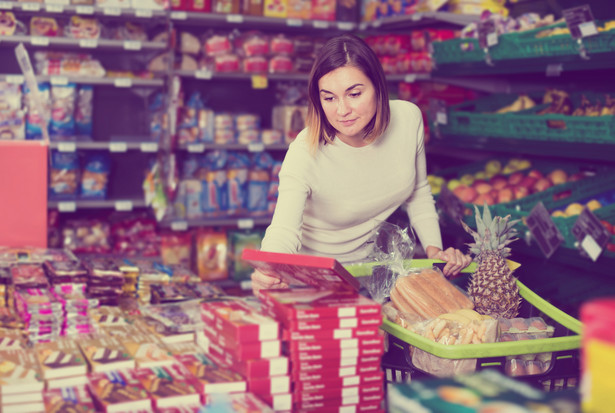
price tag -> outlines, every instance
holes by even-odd
[[[61,152],[75,152],[76,150],[76,143],[74,142],[60,142],[58,145],[58,150]]]
[[[83,6],[77,6],[76,8],[76,12],[77,14],[86,15],[90,15],[94,14],[94,7],[92,6],[87,6],[81,5]]]
[[[367,30],[368,26],[369,26],[368,22],[361,22],[359,25],[359,30],[362,31]]]
[[[589,5],[585,4],[580,6],[562,10],[562,14],[570,31],[572,38],[579,39],[598,34],[593,14]]]
[[[573,225],[571,232],[579,244],[579,247],[587,253],[593,261],[596,261],[608,243],[611,235],[607,229],[602,224],[598,218],[587,207],[583,210]]]
[[[244,219],[239,219],[237,222],[237,227],[240,229],[252,229],[254,226],[254,220],[252,219],[246,218]]]
[[[133,40],[128,40],[123,42],[123,48],[126,50],[133,50],[133,51],[142,49],[142,43],[141,41]]]
[[[528,227],[533,238],[535,239],[544,255],[549,259],[552,255],[563,242],[564,238],[560,231],[554,223],[548,211],[542,202],[539,202],[532,210],[526,219],[526,224]]]
[[[132,211],[133,209],[133,203],[130,201],[116,201],[115,204],[115,210],[118,211]]]
[[[205,144],[189,144],[187,147],[188,152],[193,153],[203,153],[205,150]]]
[[[404,77],[404,81],[408,83],[412,83],[416,81],[417,75],[415,74],[406,74]]]
[[[338,22],[337,25],[338,29],[341,30],[347,30],[347,31],[355,29],[354,28],[354,23],[350,22]]]
[[[8,75],[4,78],[7,83],[16,84],[23,84],[24,80],[24,76],[22,75]]]
[[[230,14],[226,16],[226,21],[229,23],[242,23],[244,22],[244,18],[243,15],[237,14]]]
[[[13,8],[13,3],[8,1],[0,1],[0,10],[12,10]]]
[[[195,70],[194,77],[198,79],[210,80],[211,79],[213,75],[212,71],[205,69],[201,69],[196,71]]]
[[[463,221],[465,209],[464,203],[454,194],[450,191],[446,185],[443,185],[440,192],[438,199],[436,203],[437,207],[439,208],[452,219],[453,222],[460,225],[460,222]]]
[[[61,86],[66,85],[70,82],[69,81],[68,77],[64,76],[51,76],[50,79],[50,83],[53,85],[57,85]]]
[[[494,21],[490,20],[486,20],[478,24],[478,37],[479,45],[481,49],[485,49],[493,46],[497,44],[498,42],[496,27]]]
[[[445,111],[438,111],[436,115],[436,123],[444,125],[447,125],[448,121],[447,114]]]
[[[46,7],[46,11],[50,13],[63,13],[64,11],[64,7],[63,5],[53,4],[47,4]]]
[[[117,153],[126,152],[127,150],[127,143],[125,142],[110,142],[109,145],[109,151],[112,152]]]
[[[158,143],[152,142],[145,142],[141,143],[140,148],[141,152],[148,153],[153,153],[158,152]]]
[[[251,152],[263,152],[265,148],[263,143],[259,142],[253,142],[255,143],[250,143],[248,146],[248,151]]]
[[[103,10],[103,14],[109,16],[120,16],[122,13],[122,9],[118,8],[110,7],[105,7]]]
[[[380,27],[382,23],[381,20],[374,20],[371,24],[373,28],[378,28]]]
[[[48,37],[36,36],[35,36],[31,38],[30,43],[34,46],[48,46],[50,42]]]
[[[96,39],[81,39],[79,42],[79,46],[83,48],[97,48],[98,46],[98,40]]]
[[[300,19],[296,19],[290,18],[286,20],[286,22],[287,26],[294,27],[300,27],[303,25],[303,21]]]
[[[41,7],[41,4],[39,3],[23,3],[22,6],[22,10],[25,11],[36,12],[40,11]]]
[[[183,11],[172,11],[170,17],[174,20],[186,20],[187,18],[187,13]]]
[[[437,99],[429,99],[429,111],[435,123],[444,125],[448,124],[448,121],[446,105],[443,100]]]
[[[560,76],[562,71],[563,71],[563,64],[561,63],[553,63],[555,64],[551,64],[547,65],[546,72],[546,76],[549,77],[558,77]]]
[[[313,27],[317,29],[328,29],[329,27],[329,22],[326,21],[316,20],[314,21],[313,22]]]
[[[421,20],[422,18],[422,14],[420,13],[413,13],[411,16],[411,20],[415,22]]]
[[[135,14],[136,17],[143,18],[149,18],[153,17],[153,11],[149,9],[136,9]]]
[[[58,203],[58,210],[61,212],[72,212],[76,211],[76,203],[74,202],[70,202],[64,201]]]
[[[174,231],[186,231],[188,228],[188,223],[185,221],[175,221],[171,223],[171,229]]]
[[[114,86],[120,88],[128,88],[132,87],[133,83],[132,84],[132,79],[128,78],[118,78],[114,80]]]
[[[267,89],[268,85],[268,80],[267,76],[263,75],[253,75],[251,78],[251,82],[253,90],[254,89]]]

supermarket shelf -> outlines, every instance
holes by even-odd
[[[463,26],[480,20],[480,15],[466,15],[447,12],[422,12],[409,15],[397,16],[382,18],[373,21],[359,23],[359,30],[373,29],[386,30],[393,30],[400,29],[404,30],[424,26],[431,26],[445,24]]]
[[[157,142],[134,142],[114,141],[110,142],[94,141],[65,141],[61,142],[50,142],[50,148],[63,152],[74,152],[78,150],[107,150],[111,152],[123,152],[135,150],[147,153],[154,153],[158,152],[159,146]]]
[[[74,212],[78,210],[89,209],[114,209],[117,211],[130,211],[136,208],[145,208],[147,203],[142,199],[129,199],[127,200],[74,200],[52,201],[48,201],[48,209],[56,209],[62,212]]]
[[[250,152],[277,151],[284,151],[288,149],[288,144],[279,144],[265,145],[261,143],[254,143],[246,145],[244,144],[226,144],[204,143],[194,143],[178,148],[191,153],[202,153],[208,150],[246,150]]]
[[[462,148],[466,150],[470,149],[492,151],[505,151],[509,153],[513,153],[539,155],[545,156],[546,155],[574,159],[574,160],[583,159],[612,162],[615,151],[615,142],[612,144],[589,144],[581,142],[549,141],[541,141],[526,139],[475,137],[448,135],[441,138],[435,138],[431,140],[430,145],[444,149],[449,148]]]
[[[230,72],[226,73],[218,72],[213,72],[209,70],[199,70],[195,71],[179,70],[174,72],[175,75],[187,78],[195,78],[201,80],[244,80],[248,81],[253,79],[256,76],[263,76],[270,80],[287,81],[308,81],[308,73],[248,73]]]
[[[91,85],[100,86],[112,86],[120,88],[145,87],[160,87],[164,86],[164,79],[158,78],[150,78],[152,79],[142,78],[116,77],[116,78],[105,77],[73,76],[54,75],[52,76],[37,76],[38,83],[48,82],[54,85],[65,85],[70,83]],[[16,84],[24,84],[24,76],[16,74],[1,74],[0,81]]]
[[[0,1],[0,10],[11,10],[17,12],[31,13],[39,15],[44,14],[54,15],[55,14],[69,14],[90,15],[116,17],[152,19],[150,18],[165,18],[168,12],[164,10],[125,8],[105,7],[101,7],[85,5],[70,5],[68,0],[64,1],[55,1],[58,4],[31,2]]]
[[[198,219],[180,220],[174,219],[168,220],[164,220],[159,223],[160,227],[171,229],[175,231],[184,231],[190,228],[211,227],[234,227],[240,229],[250,229],[259,226],[266,226],[270,224],[271,220],[271,216],[264,216],[260,217],[217,217]]]
[[[236,14],[206,13],[178,11],[170,11],[170,18],[175,24],[184,25],[203,25],[207,27],[220,27],[239,28],[243,25],[252,29],[274,29],[287,31],[288,30],[314,30],[314,29],[326,31],[353,31],[359,26],[353,22],[344,22],[286,18],[277,18]]]
[[[145,50],[158,51],[163,51],[167,49],[167,44],[163,42],[124,40],[98,39],[77,39],[62,37],[44,37],[18,35],[14,36],[0,36],[0,45],[17,45],[21,43],[35,47],[57,47],[73,49],[98,50],[108,50],[139,51]]]

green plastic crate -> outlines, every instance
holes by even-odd
[[[458,38],[445,41],[432,43],[433,49],[433,54],[432,56],[436,63],[436,65],[455,63],[476,62],[484,61],[486,56],[484,52],[480,47],[477,39],[471,38]]]

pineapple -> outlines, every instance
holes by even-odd
[[[475,204],[477,232],[462,222],[463,227],[474,239],[474,243],[468,244],[478,266],[471,278],[468,293],[474,302],[476,311],[497,318],[513,318],[517,316],[521,299],[516,281],[505,259],[510,253],[509,244],[517,239],[514,226],[519,220],[509,221],[510,215],[503,217],[497,216],[493,218],[486,203],[482,215]]]

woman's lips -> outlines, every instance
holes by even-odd
[[[349,126],[353,124],[356,120],[355,119],[351,120],[339,121],[339,123],[340,123],[344,126]]]

